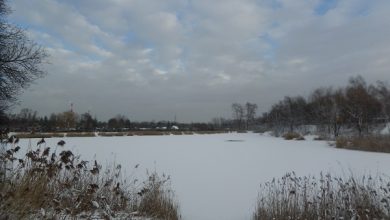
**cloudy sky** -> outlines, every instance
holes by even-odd
[[[74,103],[75,109],[79,113],[90,111],[100,119],[105,120],[119,113],[126,115],[133,120],[173,120],[176,114],[179,121],[207,121],[216,116],[231,117],[231,102],[257,102],[260,111],[267,111],[272,104],[287,95],[306,95],[318,86],[340,86],[346,84],[350,76],[362,75],[369,83],[379,80],[390,81],[390,0],[185,0],[11,0],[10,4],[13,10],[9,18],[11,22],[27,29],[31,38],[45,47],[50,54],[49,65],[44,66],[48,73],[46,77],[39,80],[21,95],[20,105],[14,111],[27,107],[39,111],[41,115],[68,110],[70,101]]]

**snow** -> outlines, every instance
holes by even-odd
[[[389,135],[390,133],[390,123],[387,123],[385,127],[380,131],[380,134],[385,135]]]
[[[314,141],[311,137],[304,141],[288,141],[270,136],[251,133],[244,134],[230,133],[228,134],[197,135],[159,136],[103,137],[65,137],[66,147],[81,155],[83,159],[94,159],[109,164],[114,160],[122,165],[130,175],[145,176],[145,169],[152,170],[170,175],[172,180],[172,186],[179,202],[183,218],[187,220],[212,220],[219,219],[230,220],[250,219],[255,206],[259,188],[259,184],[282,176],[287,172],[294,171],[299,175],[317,175],[322,171],[334,174],[349,176],[350,172],[356,175],[384,173],[389,176],[390,154],[364,152],[331,148],[326,141]],[[46,139],[46,144],[54,149],[56,144],[61,138]],[[29,143],[34,147],[39,139],[22,140],[21,147]],[[137,164],[141,164],[135,173],[134,168]]]
[[[175,130],[179,130],[179,127],[175,125],[174,125],[170,127],[172,128],[170,129]]]

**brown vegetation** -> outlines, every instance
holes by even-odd
[[[20,148],[12,143],[7,145],[4,139],[1,144],[3,148],[0,157],[1,170],[0,179],[0,219],[35,219],[44,218],[53,219],[90,218],[109,219],[113,217],[127,219],[136,214],[141,216],[165,219],[179,219],[178,207],[174,200],[173,194],[167,187],[170,178],[160,177],[155,173],[150,174],[148,180],[141,182],[136,179],[129,179],[123,176],[120,165],[113,165],[105,170],[96,161],[92,163],[82,160],[70,151],[64,150],[57,154],[56,150],[52,151],[49,147],[43,149],[40,145],[34,150],[28,151],[25,157],[17,157]]]
[[[339,137],[336,141],[336,147],[338,148],[342,148],[358,150],[366,151],[379,152],[383,152],[390,153],[390,135],[370,135],[372,136],[352,137],[347,138],[343,137]]]
[[[390,219],[390,209],[389,205],[390,201],[390,188],[389,181],[378,177],[364,176],[358,179],[352,176],[352,177],[345,179],[333,177],[329,174],[323,175],[322,173],[319,178],[311,177],[297,177],[294,173],[290,173],[277,180],[273,180],[261,186],[261,191],[258,198],[257,207],[253,217],[254,220],[272,219],[322,219],[326,220],[335,219]]]
[[[296,132],[288,132],[284,134],[283,133],[283,138],[286,140],[305,140],[303,136]]]

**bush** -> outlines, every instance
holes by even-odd
[[[353,176],[347,179],[333,177],[329,174],[323,175],[322,172],[319,178],[311,177],[297,177],[294,173],[290,173],[277,180],[273,180],[262,185],[257,204],[256,210],[253,216],[253,220],[274,219],[390,219],[390,214],[389,201],[390,195],[390,186],[388,180],[378,177],[374,179],[370,176],[357,179]]]
[[[289,132],[284,134],[283,133],[283,138],[286,140],[294,140],[292,139],[299,140],[304,140],[304,137],[298,133],[294,132]]]
[[[171,190],[168,190],[164,187],[169,178],[170,177],[161,179],[156,173],[152,173],[149,177],[149,180],[139,194],[141,194],[142,198],[139,204],[139,210],[142,214],[162,219],[167,219],[174,220],[181,219],[177,212],[178,208],[178,204],[175,203],[173,194]]]
[[[131,219],[136,212],[145,217],[153,217],[165,219],[179,219],[178,207],[174,201],[173,193],[166,188],[169,181],[164,175],[161,179],[156,173],[149,175],[149,179],[139,184],[138,180],[124,178],[120,165],[113,165],[104,170],[96,160],[91,163],[81,160],[69,150],[63,150],[57,155],[57,149],[53,151],[48,147],[44,148],[39,144],[35,150],[28,151],[24,158],[17,158],[20,147],[16,146],[13,138],[2,140],[1,146],[3,150],[0,155],[1,172],[0,179],[0,219],[74,219],[82,218],[93,219],[108,219],[112,218]],[[148,206],[151,198],[158,198],[153,200],[153,206]],[[149,196],[152,191],[154,196]]]
[[[370,135],[372,136],[354,137],[345,138],[347,137],[341,137],[337,138],[335,144],[337,148],[342,148],[349,149],[366,151],[379,152],[383,152],[390,153],[390,135]]]
[[[349,142],[347,138],[343,137],[338,137],[335,142],[336,149],[337,148],[345,148],[347,147]]]
[[[379,136],[374,136],[356,137],[350,138],[350,143],[347,147],[350,149],[362,150],[364,151],[385,152],[390,153],[390,135],[383,135]]]

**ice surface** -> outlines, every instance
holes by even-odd
[[[331,148],[325,141],[313,141],[311,137],[304,141],[288,141],[266,135],[229,133],[231,134],[197,135],[112,137],[64,138],[67,148],[81,154],[83,159],[91,160],[95,158],[103,163],[109,163],[115,160],[130,173],[134,172],[135,165],[140,164],[135,175],[145,176],[145,169],[156,170],[160,173],[165,173],[170,175],[172,179],[172,186],[176,193],[180,206],[183,218],[187,220],[230,220],[250,219],[255,206],[260,183],[268,181],[275,177],[279,178],[287,172],[294,171],[299,175],[317,175],[322,171],[348,176],[351,171],[356,175],[385,173],[389,176],[390,154],[364,152]],[[55,148],[56,144],[61,138],[46,139],[46,145]],[[39,139],[23,140],[20,146],[25,146],[30,142],[33,147]]]

